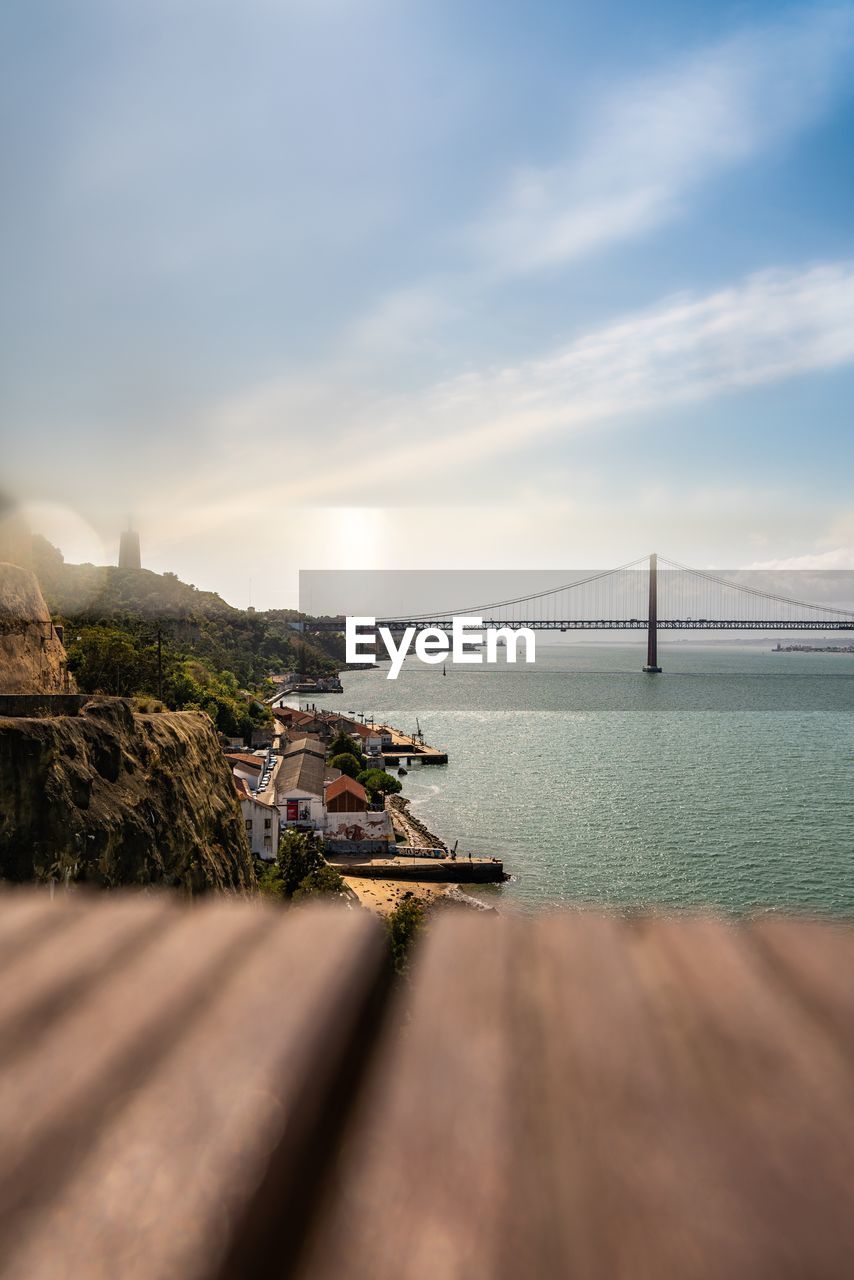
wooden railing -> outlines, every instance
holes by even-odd
[[[444,910],[429,927],[406,983],[392,982],[383,931],[373,916],[344,908],[285,909],[221,898],[188,908],[164,896],[0,894],[0,1274],[4,1280],[262,1280],[428,1280],[535,1277],[848,1280],[854,1248],[854,927],[768,917],[753,921],[572,912],[519,918]]]

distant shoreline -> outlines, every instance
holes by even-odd
[[[828,653],[854,655],[854,643],[843,646],[838,645],[834,646],[829,645],[825,646],[802,644],[778,645],[771,649],[772,654],[778,652],[787,653],[799,652],[808,653]]]

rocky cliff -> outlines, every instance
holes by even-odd
[[[253,865],[231,778],[210,719],[198,712],[134,715],[128,703],[115,699],[94,699],[78,715],[37,718],[0,718],[0,877],[16,881],[66,877],[103,886],[166,884],[196,893],[209,889],[248,889],[254,887]]]
[[[65,688],[65,650],[55,630],[36,578],[30,570],[8,563],[0,563],[0,693],[16,694],[57,693]]]

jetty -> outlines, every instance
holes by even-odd
[[[451,857],[444,851],[400,846],[399,855],[366,859],[361,854],[349,855],[345,853],[326,854],[327,861],[343,876],[388,880],[401,880],[421,882],[470,883],[501,883],[509,878],[501,861],[496,858]]]
[[[307,704],[305,710],[292,708],[274,703],[272,707],[272,715],[280,720],[294,713],[306,717],[310,714],[316,723],[333,732],[341,730],[359,737],[364,742],[369,739],[376,740],[376,750],[386,765],[396,766],[416,763],[428,765],[443,765],[448,763],[448,754],[424,742],[422,733],[407,734],[394,726],[370,720],[363,716],[345,715],[338,711],[318,707],[315,703]],[[285,696],[280,691],[275,697],[281,698]]]
[[[414,762],[424,765],[441,765],[449,763],[447,753],[425,744],[420,737],[406,734],[392,726],[381,725],[380,730],[391,737],[391,744],[382,746],[382,754],[385,764],[396,766],[402,764],[409,765]]]
[[[354,841],[352,850],[347,851],[342,841],[335,841],[335,851],[326,850],[326,859],[344,876],[392,881],[396,880],[426,883],[501,883],[509,878],[500,859],[492,857],[477,857],[449,852],[446,844],[409,811],[410,799],[399,795],[386,797],[386,807],[396,834],[404,842],[367,856]]]
[[[425,932],[404,985],[392,981],[382,926],[370,913],[318,905],[283,911],[268,904],[209,897],[189,908],[168,895],[0,892],[0,1036],[3,1046],[0,1244],[4,1280],[74,1280],[105,1275],[130,1280],[245,1280],[272,1274],[285,1280],[432,1280],[436,1277],[690,1277],[695,1280],[815,1277],[848,1280],[854,1255],[854,997],[854,926],[769,916],[739,921],[713,916],[572,911],[517,917],[447,910]]]

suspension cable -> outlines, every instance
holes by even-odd
[[[659,555],[658,560],[675,569],[692,574],[705,580],[750,595],[780,603],[820,612],[834,613],[847,617],[854,617],[854,611],[827,605],[812,604],[747,586],[720,577],[712,573],[692,568],[663,556]]]
[[[388,622],[429,620],[452,615],[472,614],[477,612],[510,607],[558,594],[563,591],[588,584],[611,576],[622,571],[635,567],[648,560],[648,556],[641,556],[635,560],[608,570],[601,571],[583,578],[533,594],[495,602],[470,606],[460,609],[455,609],[444,612],[434,611],[418,614],[411,614],[394,618],[382,619]]]

